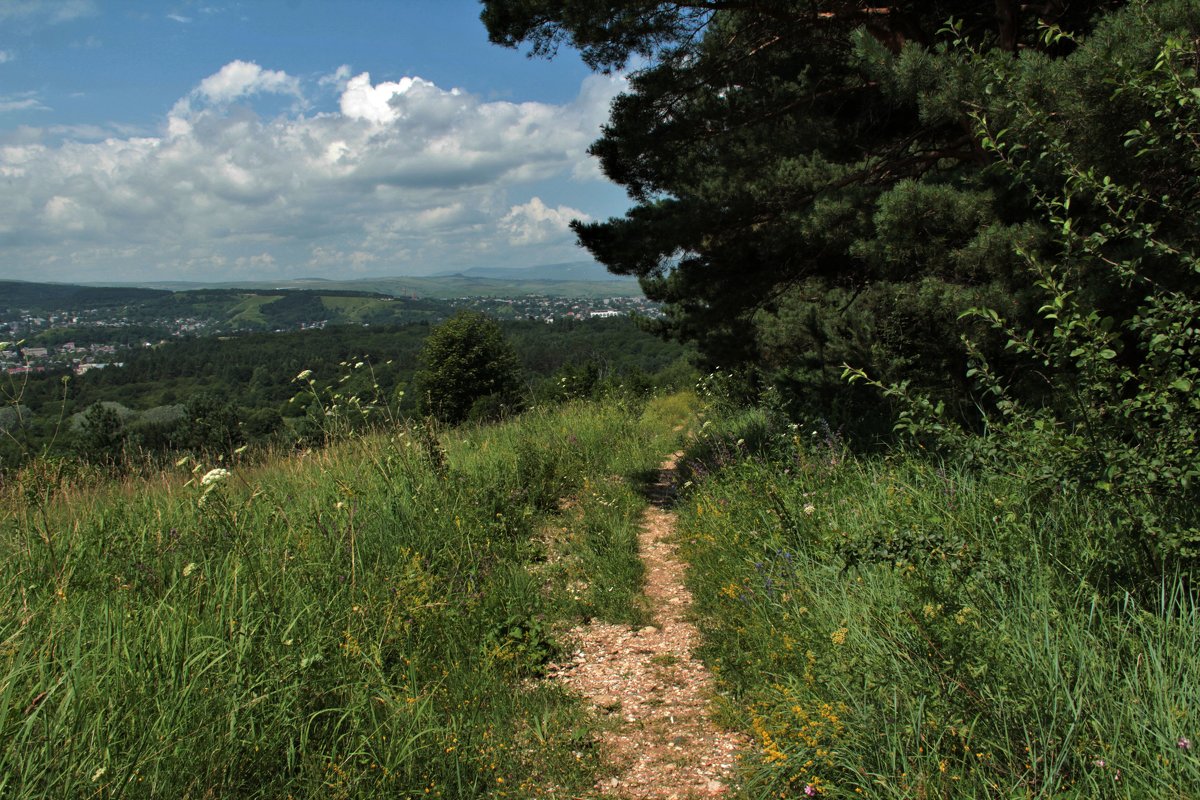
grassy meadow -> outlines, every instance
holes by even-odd
[[[745,797],[1004,798],[1187,798],[1200,794],[1200,734],[1196,714],[1200,701],[1200,610],[1182,578],[1168,576],[1144,597],[1102,589],[1094,579],[1094,557],[1117,533],[1104,506],[1075,493],[1035,491],[1023,476],[951,467],[923,455],[853,458],[830,431],[787,424],[765,412],[749,411],[710,421],[688,449],[680,527],[706,642],[705,656],[723,686],[725,720],[752,733],[759,750],[744,762]]]
[[[499,425],[434,432],[421,427],[353,438],[320,450],[225,469],[187,463],[156,478],[109,482],[90,479],[72,465],[34,462],[5,486],[0,533],[0,797],[532,797],[590,787],[598,761],[580,704],[553,683],[534,680],[561,646],[560,628],[581,616],[637,621],[636,519],[644,503],[636,489],[679,436],[672,431],[688,409],[685,397],[639,403],[568,404]]]
[[[435,430],[418,426],[347,438],[320,449],[221,468],[188,462],[153,478],[106,480],[71,462],[34,462],[4,486],[0,553],[0,797],[583,797],[606,768],[594,744],[595,719],[557,683],[538,679],[567,646],[567,627],[590,618],[645,625],[636,534],[645,485],[693,412],[694,396],[675,395],[644,401],[571,402],[494,425]],[[1165,576],[1153,591],[1127,595],[1098,579],[1098,556],[1119,532],[1103,505],[1079,493],[1049,490],[1018,473],[961,467],[902,449],[876,456],[852,455],[833,431],[796,426],[764,410],[706,410],[707,422],[686,442],[675,506],[707,662],[717,677],[719,719],[750,734],[755,746],[740,760],[738,797],[1011,798],[1191,797],[1200,783],[1195,709],[1200,701],[1200,613],[1183,577]]]

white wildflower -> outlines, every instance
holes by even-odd
[[[221,468],[214,468],[205,474],[201,480],[201,486],[209,486],[229,477],[230,473],[227,469]]]
[[[306,369],[299,373],[294,380],[299,381],[304,381],[310,378],[313,374],[312,369]]]
[[[803,512],[807,515],[811,515],[815,513],[815,506],[810,503],[803,506]]]

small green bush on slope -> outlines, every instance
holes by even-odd
[[[1195,715],[1200,693],[1192,677],[1200,668],[1200,611],[1181,580],[1164,580],[1152,603],[1103,592],[1089,582],[1095,559],[1113,533],[1111,515],[1097,499],[1069,492],[1049,497],[1020,475],[963,471],[910,456],[856,460],[818,430],[778,427],[754,457],[746,449],[763,416],[753,412],[743,420],[714,421],[688,455],[704,454],[709,463],[689,463],[693,485],[680,501],[681,531],[706,642],[705,656],[719,677],[733,719],[755,735],[760,752],[746,764],[746,797],[796,797],[808,789],[827,797],[1186,797],[1200,784],[1200,732]]]
[[[671,428],[650,409],[576,403],[502,426],[449,429],[437,444],[411,433],[353,439],[311,455],[252,468],[205,472],[79,490],[45,483],[10,486],[0,525],[0,797],[374,797],[378,796],[521,797],[588,786],[595,761],[584,719],[575,703],[554,686],[531,681],[557,646],[553,627],[570,605],[528,567],[543,557],[532,535],[548,517],[549,498],[611,475],[637,474],[651,467],[669,444],[654,433]]]

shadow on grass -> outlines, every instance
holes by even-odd
[[[626,477],[629,483],[634,490],[653,505],[665,509],[672,506],[676,498],[675,471],[656,468],[634,471]]]

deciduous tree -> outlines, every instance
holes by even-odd
[[[471,418],[488,418],[519,408],[521,403],[521,366],[516,354],[496,322],[477,312],[461,311],[432,330],[420,355],[421,368],[415,376],[422,410],[444,423],[456,424]]]

